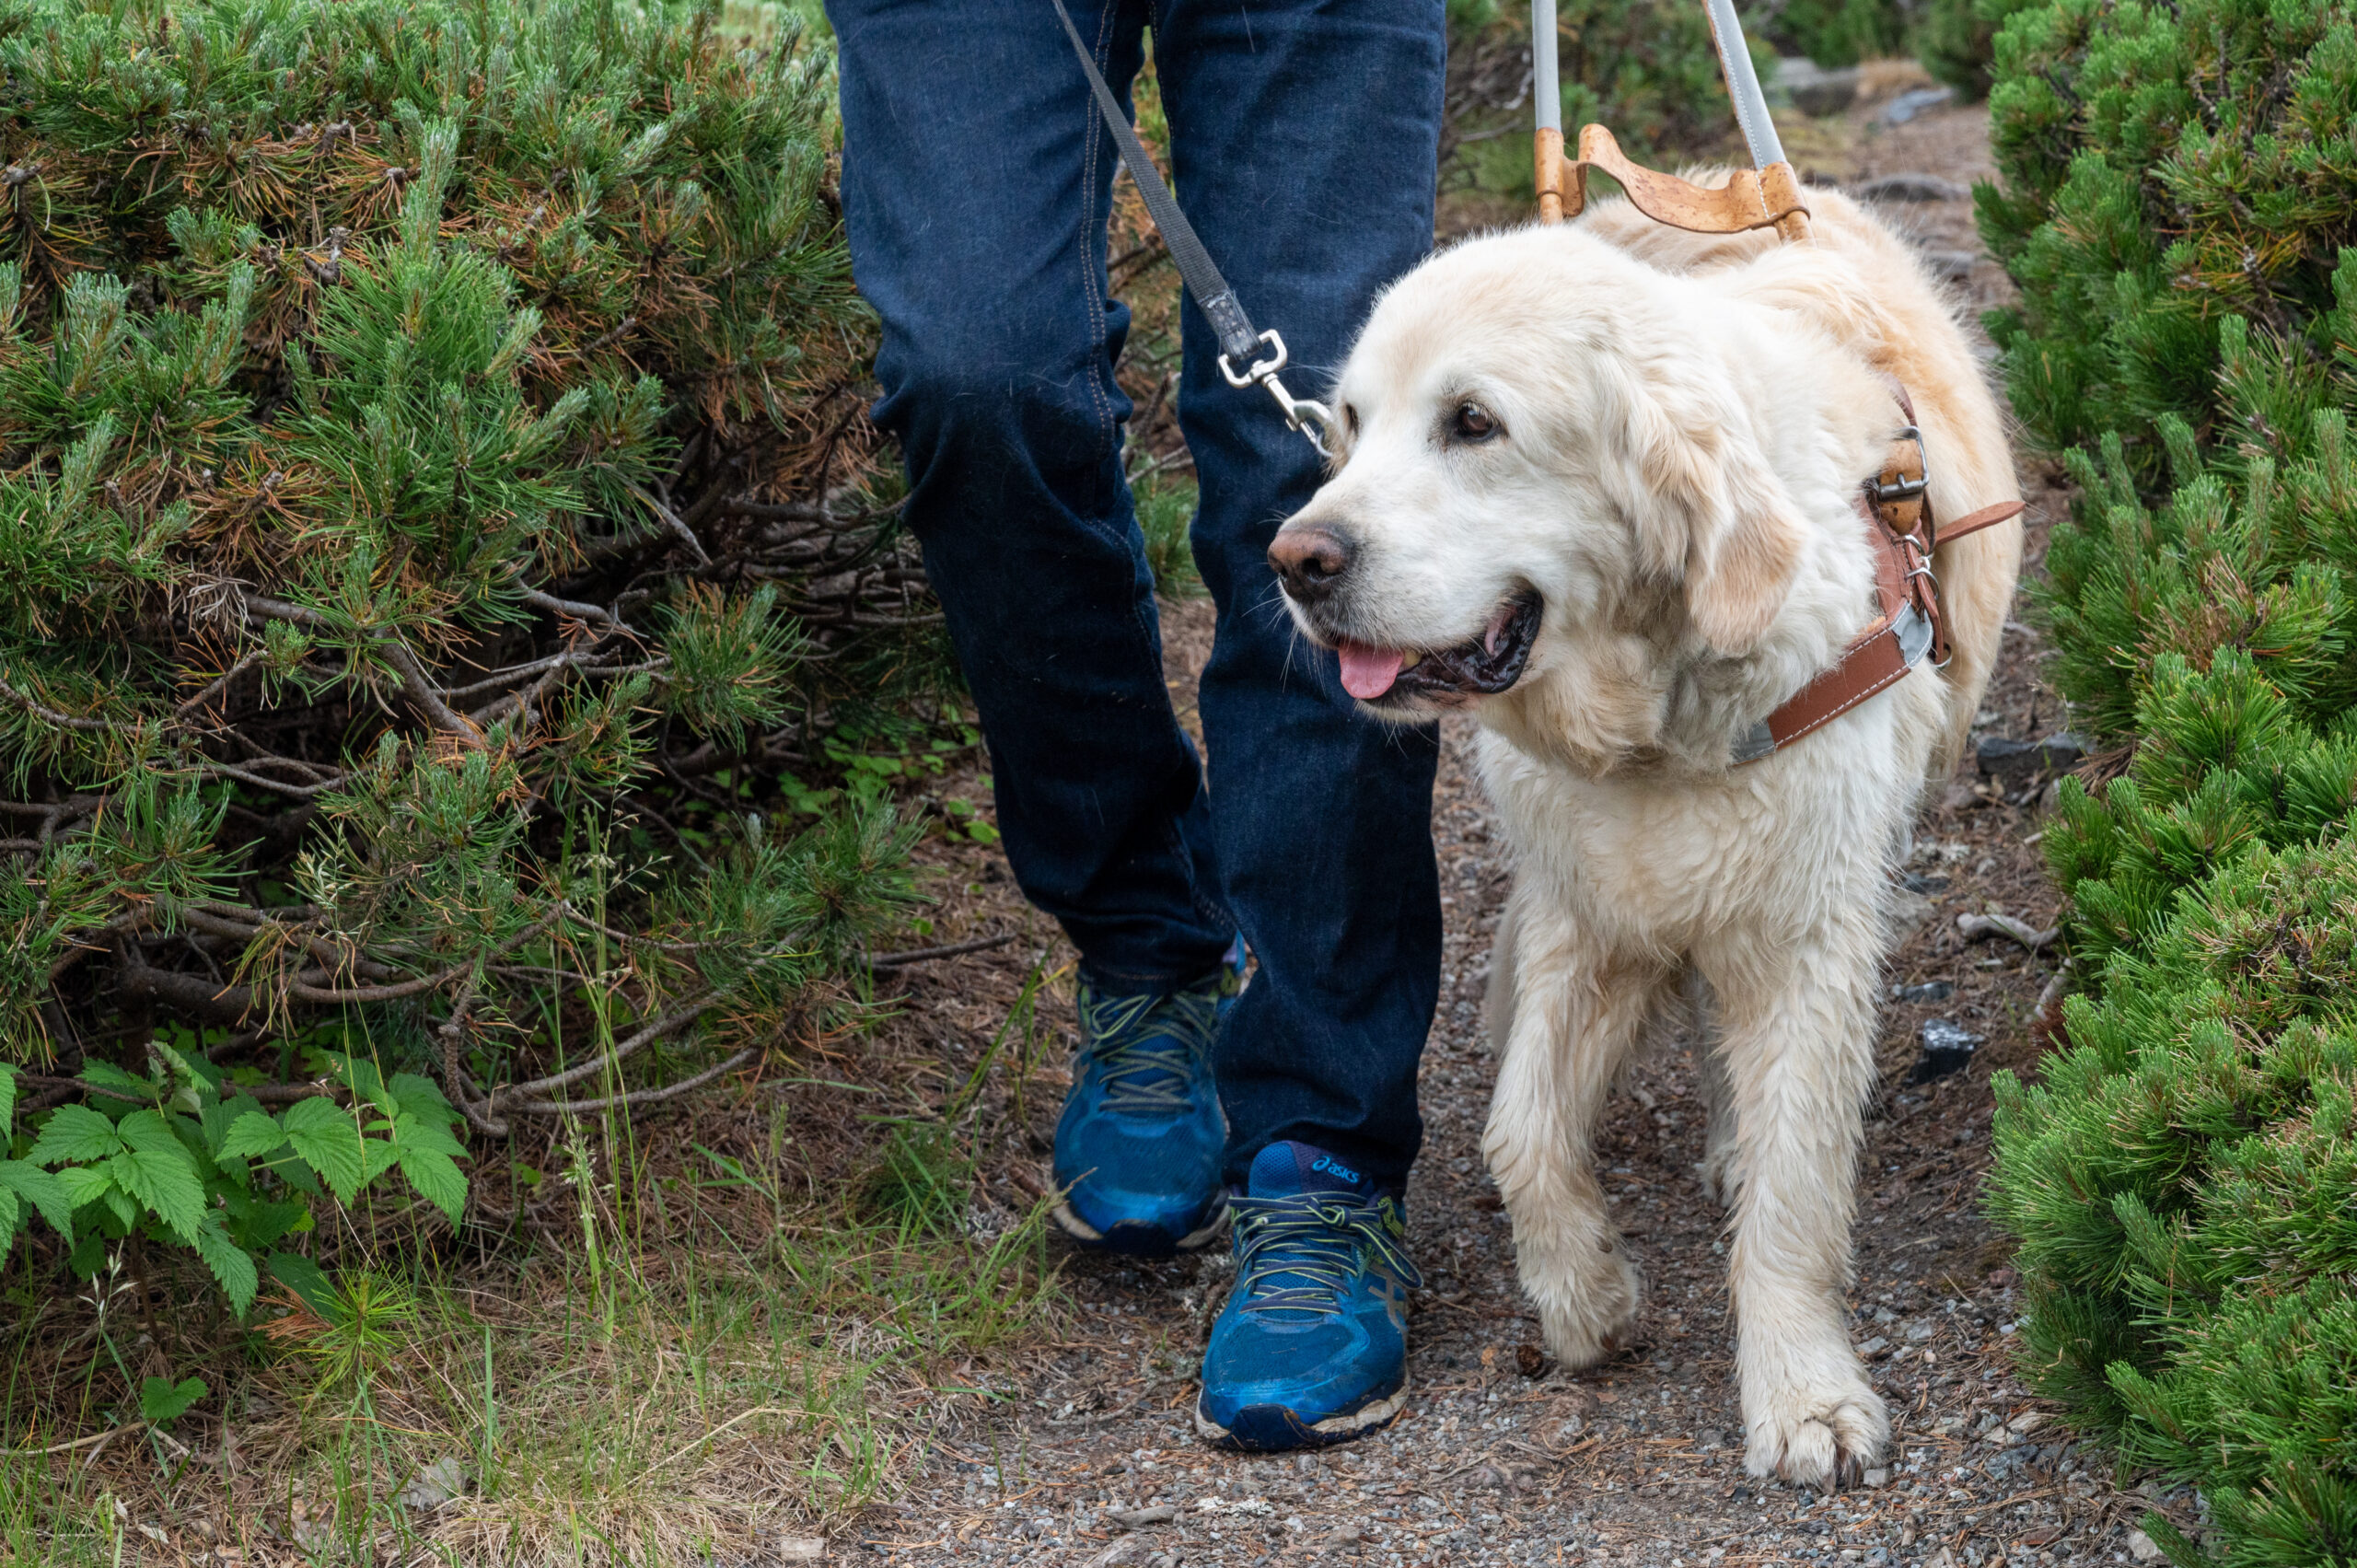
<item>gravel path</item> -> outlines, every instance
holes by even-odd
[[[1441,1008],[1422,1075],[1429,1139],[1409,1196],[1414,1250],[1431,1286],[1412,1299],[1410,1412],[1384,1435],[1316,1455],[1247,1460],[1205,1449],[1187,1421],[1202,1336],[1230,1276],[1225,1255],[1154,1266],[1064,1253],[1074,1311],[1059,1343],[1016,1347],[961,1373],[991,1396],[942,1400],[935,1453],[897,1504],[873,1511],[835,1547],[911,1562],[1245,1564],[1314,1559],[1375,1565],[1445,1562],[2043,1564],[2131,1561],[2131,1526],[2155,1504],[2186,1517],[2185,1498],[2116,1489],[2109,1458],[2083,1452],[2017,1386],[2006,1355],[2018,1303],[2013,1272],[1976,1206],[1988,1156],[1991,1073],[2035,1061],[2031,1025],[2052,967],[2010,941],[1966,941],[1956,915],[1998,910],[2046,927],[2057,910],[2038,862],[2036,780],[2019,806],[1968,769],[1921,822],[1908,876],[1922,918],[1895,962],[1882,1041],[1887,1089],[1870,1118],[1860,1211],[1854,1332],[1898,1423],[1895,1458],[1861,1488],[1826,1496],[1744,1476],[1719,1217],[1692,1176],[1704,1126],[1690,1053],[1682,1046],[1640,1066],[1615,1102],[1597,1156],[1647,1283],[1641,1343],[1608,1365],[1568,1375],[1548,1362],[1515,1284],[1508,1224],[1477,1153],[1493,1073],[1480,1018],[1488,953],[1507,879],[1468,763],[1467,733],[1449,731],[1436,813],[1449,932]],[[1918,171],[1956,182],[1956,194],[1892,207],[1980,306],[2002,298],[2003,274],[1979,253],[1963,185],[1988,173],[1985,113],[1953,108],[1886,128],[1862,110],[1820,154],[1816,173],[1853,180]],[[2015,629],[1979,727],[1981,736],[2035,739],[2061,727],[2059,703],[2038,682],[2038,639]],[[909,1008],[920,1028],[988,1035],[1013,958],[917,978]],[[944,911],[943,939],[1011,922],[1045,936],[979,848],[940,851],[966,894]],[[1062,1081],[1045,1073],[1027,1148],[1010,1146],[993,1177],[1007,1214],[1022,1206]],[[1985,1038],[1968,1068],[1927,1084],[1910,1084],[1922,1027],[1936,1017]],[[1183,704],[1207,642],[1208,614],[1197,604],[1169,615],[1173,690]],[[2032,570],[2061,505],[2051,481],[2030,473]]]

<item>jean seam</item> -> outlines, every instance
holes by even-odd
[[[1090,320],[1088,342],[1092,363],[1087,381],[1101,440],[1116,446],[1116,427],[1102,381],[1112,379],[1112,367],[1102,364],[1108,303],[1099,287],[1100,252],[1106,242],[1104,225],[1097,221],[1095,170],[1101,148],[1109,149],[1111,140],[1096,104],[1093,88],[1085,88],[1082,105],[1088,127],[1085,142],[1082,266],[1083,290]],[[1111,38],[1119,20],[1120,0],[1100,0],[1097,33],[1092,51],[1101,71],[1109,68]],[[1110,197],[1109,190],[1107,217],[1109,223]]]

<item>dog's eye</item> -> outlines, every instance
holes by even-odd
[[[1489,412],[1477,403],[1469,401],[1458,404],[1449,424],[1452,440],[1466,444],[1478,444],[1489,441],[1500,434],[1500,426]]]

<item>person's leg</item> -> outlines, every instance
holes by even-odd
[[[1105,248],[1115,154],[1052,6],[980,0],[830,0],[840,50],[845,145],[843,199],[856,279],[883,323],[877,423],[900,439],[911,483],[907,510],[990,745],[1003,844],[1025,894],[1061,923],[1081,954],[1081,1048],[1053,1148],[1058,1224],[1085,1244],[1162,1253],[1209,1240],[1224,1219],[1220,1161],[1225,1133],[1209,1061],[1234,926],[1220,900],[1200,764],[1167,700],[1150,575],[1120,469],[1121,427],[1131,410],[1112,378],[1129,315],[1107,296]],[[1126,85],[1141,62],[1144,0],[1089,0],[1073,6],[1111,81]]]
[[[1317,489],[1319,461],[1263,392],[1235,389],[1220,376],[1214,336],[1190,305],[1179,412],[1202,489],[1195,553],[1219,608],[1215,646],[1201,691],[1223,888],[1260,968],[1220,1034],[1216,1072],[1230,1126],[1228,1179],[1241,1184],[1259,1149],[1295,1139],[1343,1157],[1385,1191],[1399,1191],[1422,1140],[1414,1079],[1437,995],[1441,924],[1428,815],[1438,746],[1432,729],[1398,730],[1361,716],[1341,688],[1334,657],[1299,642],[1264,556],[1277,526]],[[1154,41],[1181,203],[1260,327],[1279,331],[1293,357],[1286,382],[1300,396],[1322,394],[1380,289],[1430,251],[1445,63],[1443,0],[1275,0],[1241,7],[1223,0],[1160,0]]]
[[[1384,1425],[1406,1400],[1405,1293],[1417,1283],[1398,1199],[1421,1141],[1415,1073],[1436,999],[1442,927],[1429,819],[1437,737],[1363,719],[1341,688],[1333,655],[1314,653],[1295,637],[1265,556],[1276,527],[1316,490],[1318,460],[1262,392],[1233,389],[1220,374],[1213,334],[1190,308],[1179,411],[1202,488],[1195,553],[1219,608],[1214,651],[1201,689],[1223,886],[1260,967],[1218,1038],[1217,1077],[1228,1117],[1238,1275],[1207,1344],[1196,1424],[1208,1438],[1246,1448],[1283,1448],[1341,1441]],[[1160,0],[1154,39],[1180,199],[1259,325],[1280,331],[1294,359],[1288,385],[1313,396],[1337,367],[1377,291],[1430,250],[1445,52],[1443,0],[1268,0],[1247,8],[1211,0]]]
[[[1235,932],[1219,897],[1199,762],[1167,701],[1152,583],[1120,468],[1121,426],[1131,409],[1112,377],[1129,313],[1106,295],[1105,247],[1115,154],[1051,6],[976,0],[830,0],[839,44],[845,152],[842,191],[856,281],[882,323],[876,421],[901,442],[911,486],[906,510],[987,738],[1004,853],[1026,896],[1060,922],[1081,953],[1083,978],[1104,993],[1168,993],[1215,971]],[[1088,0],[1071,8],[1116,84],[1126,84],[1141,62],[1142,0]]]

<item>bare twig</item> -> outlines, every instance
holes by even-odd
[[[686,546],[699,564],[710,565],[710,558],[692,530],[669,506],[637,484],[626,482],[626,486],[634,496],[655,512],[668,528]]]
[[[1966,914],[1958,916],[1957,926],[1960,934],[1968,940],[2001,935],[2013,939],[2032,952],[2041,951],[2059,936],[2059,926],[2038,930],[2020,919],[2000,912],[1986,914]]]
[[[626,1040],[580,1064],[562,1072],[493,1091],[492,1109],[508,1109],[503,1102],[507,1097],[538,1094],[570,1086],[621,1062],[649,1043],[694,1020],[719,997],[717,990],[708,990],[641,1028]]]
[[[868,966],[871,970],[888,970],[994,948],[1014,942],[1019,934],[1006,933],[956,944],[888,954],[869,959]]]
[[[481,728],[447,706],[437,694],[415,656],[399,637],[388,636],[382,640],[385,656],[401,678],[403,691],[436,727],[460,739],[471,749],[480,750],[485,744]]]
[[[46,723],[78,732],[88,733],[116,730],[124,727],[110,719],[78,717],[47,706],[29,694],[15,688],[4,678],[0,678],[0,697],[6,697]]]
[[[261,663],[264,656],[257,649],[243,656],[220,676],[178,705],[172,713],[176,719],[184,718],[216,696],[226,691],[229,685],[245,672]]]
[[[691,1091],[737,1068],[760,1054],[760,1047],[742,1050],[715,1066],[688,1079],[658,1088],[640,1090],[587,1100],[548,1102],[536,1101],[501,1108],[513,1114],[562,1115],[657,1103]]]

